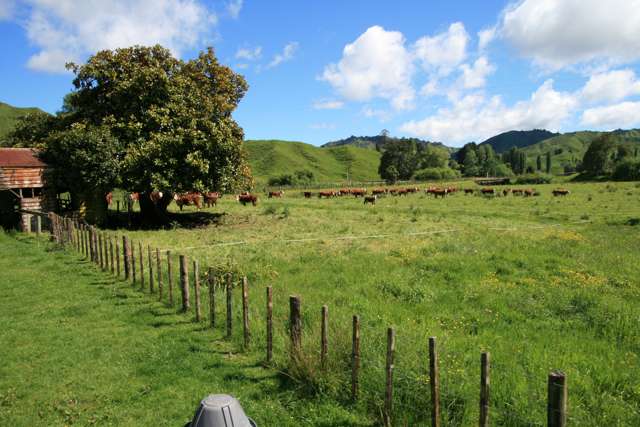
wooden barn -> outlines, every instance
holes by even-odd
[[[55,208],[55,195],[52,201],[44,195],[48,193],[44,183],[43,176],[46,166],[37,156],[33,149],[25,148],[0,148],[0,225],[5,228],[13,228],[18,227],[22,230],[29,231],[35,216],[28,212],[47,212]]]

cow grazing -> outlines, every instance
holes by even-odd
[[[444,188],[446,189],[437,188],[439,189],[434,189],[431,194],[433,194],[436,199],[439,197],[444,198],[446,197],[448,193],[448,189]]]
[[[364,203],[365,205],[369,203],[369,204],[374,205],[375,205],[376,199],[377,201],[377,196],[375,195],[371,196],[365,196],[364,199]]]
[[[528,189],[524,190],[524,196],[526,197],[530,197],[535,195],[535,190],[531,189]]]
[[[406,193],[411,193],[413,194],[418,192],[419,190],[419,188],[415,187],[407,187],[406,189],[405,187]]]
[[[246,206],[247,203],[250,203],[254,206],[256,206],[258,199],[257,195],[253,195],[248,193],[246,194],[241,194],[236,197],[237,201],[242,204]]]
[[[512,192],[513,195],[523,195],[524,190],[522,189],[513,189]]]
[[[452,193],[456,193],[458,191],[457,187],[447,187],[447,193],[451,194]]]
[[[112,204],[113,196],[112,192],[108,192],[105,196],[105,199],[108,206],[110,206]]]
[[[284,191],[270,191],[268,194],[268,198],[282,198],[284,194]]]
[[[482,188],[481,191],[482,195],[495,195],[495,189],[491,188]]]
[[[554,189],[552,192],[553,196],[565,196],[571,193],[570,192],[568,189],[561,188],[559,189]]]
[[[356,197],[361,197],[366,195],[367,194],[367,190],[365,188],[361,188],[359,189],[352,189],[350,190],[351,194],[355,196]]]
[[[465,196],[467,194],[474,194],[474,189],[473,189],[468,188],[464,189]]]
[[[377,189],[373,189],[372,192],[373,195],[381,195],[386,194],[388,190],[387,189],[379,188]]]
[[[341,188],[337,193],[337,195],[342,196],[352,194],[352,190],[347,188]]]
[[[220,193],[216,192],[208,192],[204,193],[204,201],[207,207],[209,208],[217,205],[217,200],[221,197]]]
[[[189,193],[175,194],[174,199],[176,203],[182,212],[183,206],[195,205],[197,209],[202,209],[202,195],[198,192],[187,192]]]
[[[503,188],[502,194],[503,192],[503,196],[508,196],[508,195],[511,191],[510,189],[506,188],[504,190]]]
[[[306,191],[304,193],[303,191],[304,197],[305,198],[311,198],[313,194],[311,193],[313,192]]]
[[[318,194],[318,198],[323,198],[321,197],[329,198],[337,196],[335,191],[320,191]]]

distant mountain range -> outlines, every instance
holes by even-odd
[[[4,140],[4,139],[13,129],[18,119],[23,116],[30,113],[39,112],[44,112],[38,108],[33,107],[29,108],[23,108],[15,107],[5,103],[0,102],[0,141]]]

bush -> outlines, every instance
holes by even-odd
[[[455,179],[460,177],[461,175],[459,171],[448,168],[427,168],[416,171],[414,179],[421,181],[434,180],[442,180]]]
[[[268,183],[269,186],[289,186],[300,185],[302,186],[311,184],[314,180],[314,176],[313,172],[306,170],[301,170],[291,174],[284,174],[277,176],[269,178]]]
[[[533,174],[529,174],[518,176],[516,180],[516,184],[547,184],[552,182],[553,176],[548,174],[540,173]]]
[[[624,160],[617,164],[611,177],[616,180],[625,181],[640,180],[640,160],[628,159],[629,160]]]

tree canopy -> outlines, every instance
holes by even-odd
[[[160,214],[164,212],[173,192],[217,190],[229,191],[235,188],[250,186],[252,182],[242,145],[244,137],[243,130],[232,118],[232,113],[248,89],[245,78],[219,63],[211,47],[188,62],[174,58],[169,50],[157,45],[152,47],[135,46],[121,49],[100,51],[80,65],[71,63],[66,66],[76,75],[73,81],[75,90],[66,96],[63,108],[56,118],[56,124],[47,123],[47,135],[42,146],[43,158],[56,169],[56,182],[67,185],[69,190],[79,193],[110,189],[117,186],[147,195],[154,190],[163,191],[170,198],[160,204]]]

